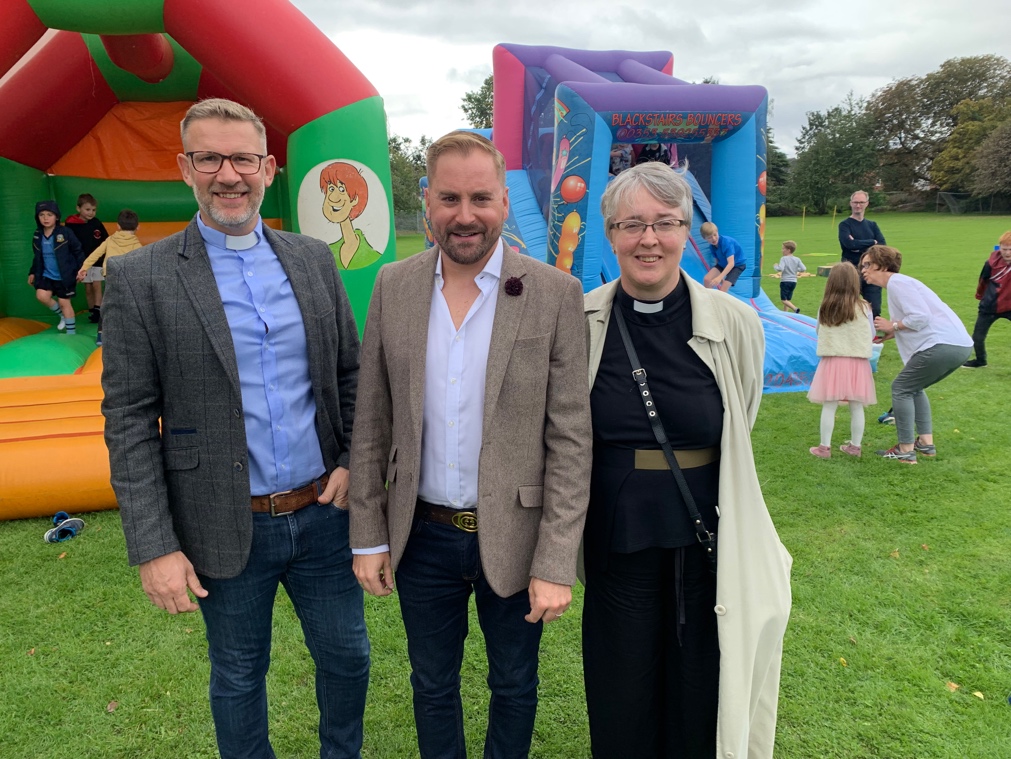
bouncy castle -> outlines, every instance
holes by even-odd
[[[0,519],[115,507],[100,411],[101,350],[95,350],[95,327],[85,323],[76,335],[57,334],[54,317],[27,285],[36,200],[56,198],[64,217],[73,213],[79,193],[94,194],[106,223],[126,207],[139,213],[141,241],[147,243],[183,228],[197,211],[192,190],[181,181],[175,157],[182,151],[178,124],[193,101],[224,96],[250,106],[266,121],[268,148],[281,168],[260,209],[268,225],[310,234],[329,243],[362,327],[377,268],[395,257],[385,108],[375,89],[327,37],[286,0],[245,0],[240,4],[192,0],[5,0],[0,32]],[[75,309],[86,307],[81,286]],[[358,244],[342,245],[353,234]]]
[[[671,164],[687,164],[686,178],[693,189],[694,207],[692,232],[681,264],[687,274],[700,282],[713,263],[708,243],[703,242],[698,228],[708,220],[742,245],[747,269],[729,292],[753,306],[762,321],[766,339],[764,392],[807,390],[817,364],[814,319],[778,310],[760,288],[765,221],[767,92],[763,87],[689,83],[673,77],[673,55],[662,52],[591,51],[501,43],[493,52],[494,80],[493,130],[488,135],[505,157],[511,210],[505,229],[507,241],[522,252],[574,274],[588,291],[618,276],[618,266],[605,235],[599,202],[610,178],[611,149],[629,144],[638,151],[648,144],[659,144],[669,151]]]

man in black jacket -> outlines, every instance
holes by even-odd
[[[865,191],[855,191],[850,198],[852,215],[839,223],[839,238],[842,251],[842,261],[850,261],[860,272],[859,259],[867,249],[873,245],[882,245],[887,243],[876,222],[864,218],[869,198]],[[882,297],[880,287],[867,283],[861,274],[861,296],[870,303],[875,317],[880,316]]]

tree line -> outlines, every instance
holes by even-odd
[[[846,198],[857,189],[924,194],[936,190],[970,194],[975,197],[1011,196],[1011,62],[997,54],[948,59],[933,73],[896,80],[864,99],[848,95],[842,103],[825,111],[809,112],[796,145],[796,156],[783,183],[769,188],[769,214],[789,212],[802,206],[815,213],[826,213],[833,205],[846,206]],[[770,139],[770,167],[775,147]]]

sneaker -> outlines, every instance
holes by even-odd
[[[61,315],[59,322],[57,326],[57,330],[60,331],[64,330],[66,326],[66,318]]]
[[[831,456],[831,450],[830,446],[818,446],[809,448],[809,452],[815,456],[824,459],[829,459]]]
[[[795,307],[794,312],[799,314],[801,311],[799,307]]]
[[[89,310],[89,316],[88,318],[90,323],[98,323],[100,320],[100,313],[99,308],[94,307]]]
[[[876,455],[880,456],[886,459],[892,459],[908,464],[916,464],[917,462],[915,450],[907,452],[901,451],[897,445],[889,449],[875,451]]]
[[[984,358],[983,360],[977,359],[974,359],[967,361],[963,364],[963,368],[981,368],[987,366],[987,362]]]
[[[878,418],[878,423],[883,424],[895,425],[895,419],[891,409],[881,414]]]
[[[914,451],[924,456],[932,458],[937,456],[936,447],[932,444],[922,443],[918,435],[914,443]]]
[[[97,331],[96,339],[95,343],[96,347],[101,347],[103,343],[102,342],[102,335],[101,331]]]
[[[72,539],[84,529],[85,523],[81,518],[69,518],[60,521],[57,525],[47,531],[44,536],[44,541],[48,543],[57,543]]]
[[[862,454],[861,447],[852,445],[851,441],[847,441],[840,446],[840,451],[852,456],[860,458]]]

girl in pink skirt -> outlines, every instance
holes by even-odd
[[[821,358],[808,394],[809,401],[823,404],[820,428],[820,445],[808,449],[812,455],[826,459],[831,457],[831,442],[836,410],[840,401],[847,401],[850,409],[851,439],[840,446],[840,450],[852,456],[861,457],[861,443],[865,425],[864,406],[876,404],[876,396],[870,361],[875,333],[870,306],[861,298],[859,273],[849,261],[834,265],[827,281],[823,300],[819,309],[817,330],[818,334],[817,355]]]

